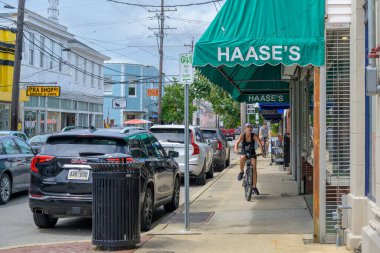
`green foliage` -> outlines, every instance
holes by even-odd
[[[277,135],[278,133],[279,127],[279,123],[272,123],[270,129],[271,127],[271,134],[273,135]]]
[[[209,81],[208,79],[196,72],[196,82],[190,85],[189,102],[189,120],[191,120],[193,114],[196,110],[196,106],[192,105],[195,98],[196,99],[207,101],[211,103],[215,113],[218,114],[223,122],[225,128],[234,128],[240,125],[240,103],[234,101],[230,95],[225,91]],[[184,85],[180,84],[175,80],[173,84],[165,86],[165,92],[162,101],[162,118],[165,123],[169,124],[173,123],[178,124],[182,124],[184,121]]]
[[[206,78],[197,72],[197,77],[195,82],[192,86],[192,90],[194,93],[195,98],[210,102],[212,105],[214,112],[219,115],[223,123],[225,128],[234,128],[240,125],[240,103],[234,101],[230,95],[224,90],[212,83]]]
[[[165,86],[165,92],[162,98],[162,119],[165,123],[170,124],[184,124],[184,117],[185,113],[184,108],[184,85],[180,84],[176,81],[171,85]],[[192,116],[197,107],[193,106],[194,94],[190,88],[189,101],[189,120],[191,123]]]

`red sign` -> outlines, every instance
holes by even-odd
[[[159,92],[158,89],[148,89],[147,91],[147,95],[150,96],[159,96]]]

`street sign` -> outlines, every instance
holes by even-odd
[[[126,109],[127,105],[127,103],[126,99],[113,99],[112,102],[112,108],[115,109]]]
[[[147,95],[150,96],[154,96],[158,97],[159,95],[159,90],[157,89],[148,89],[147,91]]]
[[[252,115],[252,114],[256,114],[257,113],[257,109],[258,105],[256,103],[254,104],[247,104],[247,114]]]
[[[60,95],[60,86],[27,86],[27,90],[26,92],[27,96],[34,96],[51,97],[59,97]]]
[[[180,83],[184,84],[187,83],[193,83],[194,79],[194,70],[192,65],[193,59],[193,54],[191,53],[187,53],[185,54],[181,54],[180,57],[180,63],[179,70],[180,78],[179,76]]]

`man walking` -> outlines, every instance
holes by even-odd
[[[266,157],[266,155],[269,145],[269,141],[268,143],[269,137],[269,133],[270,135],[269,129],[266,122],[264,122],[262,127],[260,129],[259,133],[259,137],[263,144],[264,149],[263,152],[263,156]]]

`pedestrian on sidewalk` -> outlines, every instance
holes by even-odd
[[[268,152],[269,144],[268,140],[269,140],[270,135],[270,131],[269,127],[268,127],[266,122],[264,122],[262,127],[260,129],[259,134],[259,138],[262,142],[264,146],[265,150],[263,153],[263,157],[266,157],[266,153]]]
[[[241,134],[236,142],[234,146],[234,152],[238,154],[238,147],[240,143],[241,142],[242,142],[242,146],[240,158],[240,172],[238,176],[238,180],[240,181],[243,179],[244,173],[244,168],[247,158],[245,154],[247,150],[249,151],[251,159],[251,164],[253,168],[253,190],[256,195],[259,195],[259,192],[257,188],[257,156],[255,150],[255,140],[259,145],[262,152],[263,149],[261,148],[263,148],[260,140],[258,135],[257,135],[252,132],[253,128],[254,127],[250,124],[248,122],[245,126],[245,130]]]

